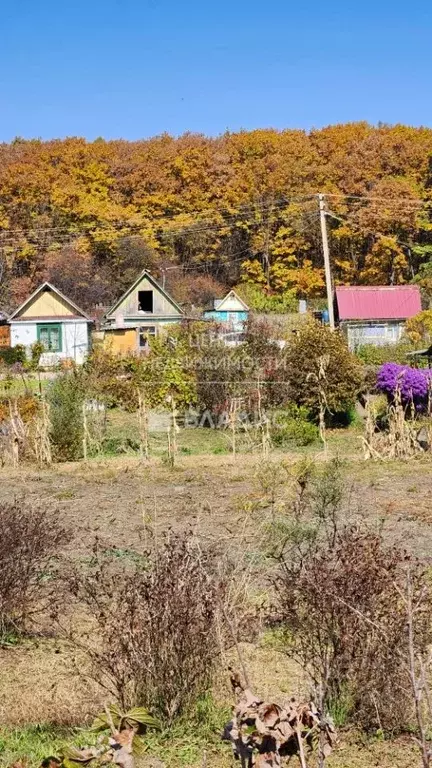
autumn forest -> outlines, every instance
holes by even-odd
[[[167,134],[138,142],[73,139],[46,141],[19,139],[0,146],[0,308],[7,311],[18,305],[41,280],[48,279],[86,308],[108,304],[146,267],[163,280],[180,303],[200,307],[226,287],[240,285],[251,305],[259,309],[295,306],[297,299],[325,296],[317,193],[325,193],[333,273],[335,283],[386,284],[416,281],[432,293],[432,129],[354,123],[305,132],[298,130],[263,130],[225,134],[214,139],[189,133],[175,139]]]

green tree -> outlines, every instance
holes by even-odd
[[[318,413],[320,398],[319,389],[321,386],[325,394],[326,406],[328,414],[338,413],[349,409],[354,403],[362,381],[361,367],[358,360],[348,349],[344,336],[338,331],[332,331],[326,326],[311,321],[302,327],[287,349],[285,357],[285,365],[279,376],[283,375],[285,383],[285,396],[288,401],[293,401],[299,406],[304,406],[312,413]],[[322,358],[325,358],[325,374],[320,383],[319,377]]]

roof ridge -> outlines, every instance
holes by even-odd
[[[419,290],[419,286],[407,284],[401,285],[343,285],[339,285],[334,288],[337,290],[383,290],[381,289],[390,290],[397,290],[402,289]]]

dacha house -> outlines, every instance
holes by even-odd
[[[92,319],[72,301],[64,295],[54,286],[48,282],[43,282],[10,316],[8,320],[10,331],[10,346],[23,345],[29,353],[32,345],[36,342],[40,342],[45,350],[41,358],[41,365],[51,366],[67,359],[79,364],[83,362],[89,350],[90,342],[90,328],[92,324]]]
[[[227,331],[239,332],[243,331],[248,318],[249,308],[245,302],[240,298],[234,290],[230,290],[226,296],[222,299],[214,299],[213,308],[204,312],[204,318],[217,322],[224,326]]]
[[[181,321],[184,317],[183,310],[168,293],[151,275],[148,271],[144,270],[137,279],[130,287],[117,301],[106,314],[103,321],[101,333],[104,345],[116,353],[140,352],[147,348],[149,339],[159,334],[161,330],[174,323]]]
[[[336,307],[336,316],[342,330],[346,333],[349,347],[353,350],[363,345],[370,344],[377,346],[388,344],[396,344],[401,338],[406,320],[421,312],[421,298],[418,286],[405,286],[338,286],[335,291]]]

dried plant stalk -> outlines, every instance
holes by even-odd
[[[138,397],[138,420],[139,426],[140,448],[140,454],[141,458],[149,459],[149,440],[148,417],[148,412],[146,400],[144,393],[138,389],[137,395]]]
[[[87,415],[86,408],[86,403],[84,402],[82,407],[83,429],[83,436],[82,440],[83,448],[83,458],[85,462],[87,459],[88,435]]]
[[[392,404],[388,408],[388,428],[386,432],[380,431],[377,427],[376,416],[369,398],[367,398],[366,407],[365,433],[362,437],[365,459],[387,459],[391,460],[398,459],[406,460],[422,453],[425,449],[421,444],[418,437],[418,425],[416,412],[412,401],[409,409],[403,404],[400,386],[397,386]],[[430,442],[431,429],[430,424],[426,430],[427,436],[426,444],[430,450],[431,440]]]
[[[232,455],[234,460],[236,459],[237,451],[237,438],[238,418],[238,414],[242,402],[242,398],[232,398],[230,402],[229,411],[229,427],[231,435],[231,441]]]
[[[175,397],[169,396],[167,400],[171,407],[171,412],[170,423],[167,429],[167,450],[168,462],[171,467],[173,467],[175,463],[175,459],[178,450],[177,441],[177,434],[179,430],[177,419],[178,412],[176,406]]]
[[[22,456],[28,448],[28,428],[24,423],[19,412],[16,400],[12,401],[10,399],[8,403],[9,411],[9,421],[3,422],[0,436],[1,440],[1,465],[10,464],[14,467],[18,467]]]
[[[43,398],[40,405],[40,411],[34,420],[34,438],[33,436],[34,449],[36,460],[39,466],[50,466],[52,463],[52,454],[50,436],[51,425],[49,415],[49,405]]]
[[[267,460],[271,445],[271,441],[269,425],[269,421],[262,407],[262,385],[260,379],[257,380],[257,401],[258,419],[258,423],[261,433],[261,447],[263,455]]]

